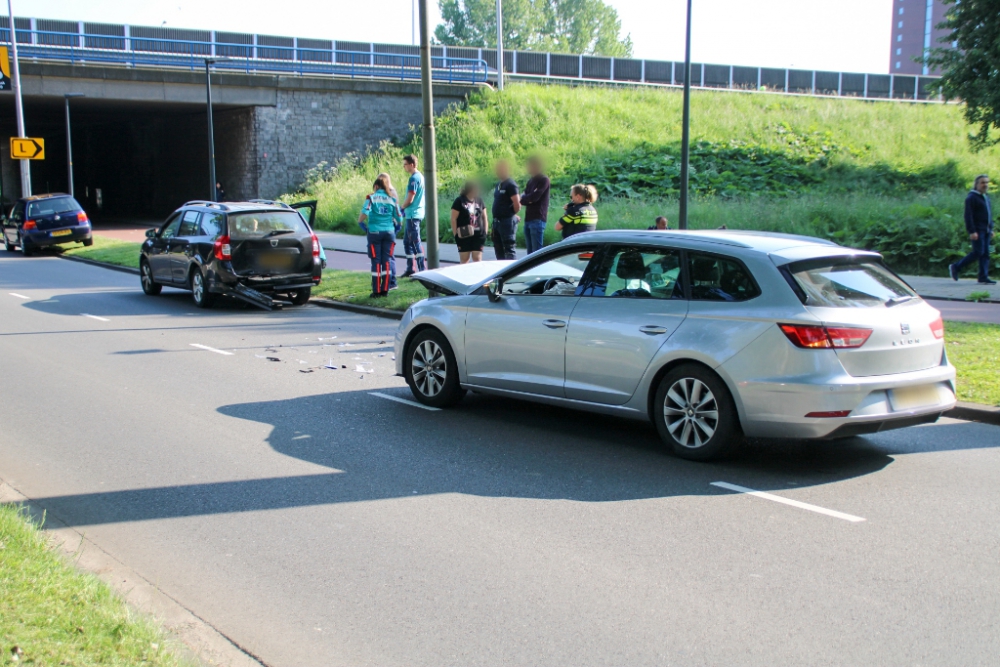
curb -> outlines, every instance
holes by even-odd
[[[309,300],[309,303],[322,307],[342,310],[389,319],[401,320],[403,316],[403,312],[390,309],[336,301],[322,297],[314,297]]]
[[[982,299],[978,301],[973,301],[963,298],[936,296],[932,296],[920,294],[920,297],[925,300],[936,300],[953,302],[968,303],[970,304],[979,303],[1000,304],[1000,299]]]
[[[1000,407],[964,402],[959,402],[957,406],[943,415],[952,418],[1000,426]]]
[[[57,255],[63,259],[82,263],[131,274],[134,275],[139,275],[139,270],[134,268],[117,265],[84,258],[62,254]]]

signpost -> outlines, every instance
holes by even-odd
[[[44,139],[40,138],[20,137],[11,137],[10,142],[11,158],[19,160],[45,160],[45,154]]]

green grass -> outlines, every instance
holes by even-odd
[[[374,299],[369,297],[371,293],[371,273],[367,272],[330,269],[324,271],[322,284],[312,290],[312,295],[346,303],[386,308],[404,312],[411,304],[428,297],[428,291],[418,283],[407,279],[399,279],[399,289],[389,292],[387,297]]]
[[[90,247],[76,246],[66,248],[63,253],[69,256],[73,256],[120,266],[138,268],[141,243],[124,241],[93,235],[94,244]]]
[[[951,363],[956,367],[958,376],[957,387],[959,400],[996,406],[1000,405],[1000,325],[980,323],[965,323],[948,321],[946,325],[947,352]]]
[[[167,646],[164,632],[150,620],[132,612],[108,586],[92,575],[80,573],[48,547],[44,536],[16,506],[2,505],[0,509],[0,665],[72,665],[79,667],[94,665],[110,666],[157,665],[167,666],[189,664],[176,656]],[[15,647],[24,652],[17,661],[12,658]]]

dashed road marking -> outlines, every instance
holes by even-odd
[[[373,396],[419,408],[431,411],[440,411],[440,408],[424,405],[418,402],[409,400],[378,392],[368,392]]]
[[[745,487],[720,481],[710,483],[711,485],[740,493],[746,494],[784,504],[806,510],[852,522],[865,522],[863,518],[810,504],[759,491]]]
[[[81,313],[81,316],[104,322],[110,322],[110,319],[98,316],[85,313]]]
[[[214,348],[205,345],[199,344],[190,344],[190,346],[223,355],[231,356],[235,353],[227,351]]]
[[[17,293],[9,293],[10,295],[21,299],[30,300],[30,297]]]

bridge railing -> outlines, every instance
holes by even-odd
[[[183,40],[141,35],[117,35],[41,30],[24,30],[17,28],[20,60],[31,59],[68,62],[72,64],[113,64],[131,67],[141,67],[201,69],[207,60],[213,60],[213,69],[255,73],[268,73],[405,80],[420,80],[420,55],[374,51],[354,51],[332,48],[308,48],[292,38],[273,38],[273,42],[286,39],[292,44],[244,44],[213,41]],[[481,83],[487,80],[488,68],[484,59],[432,56],[432,76],[434,81],[445,83]],[[0,36],[9,39],[9,31],[3,30]],[[31,39],[23,38],[27,32]]]

